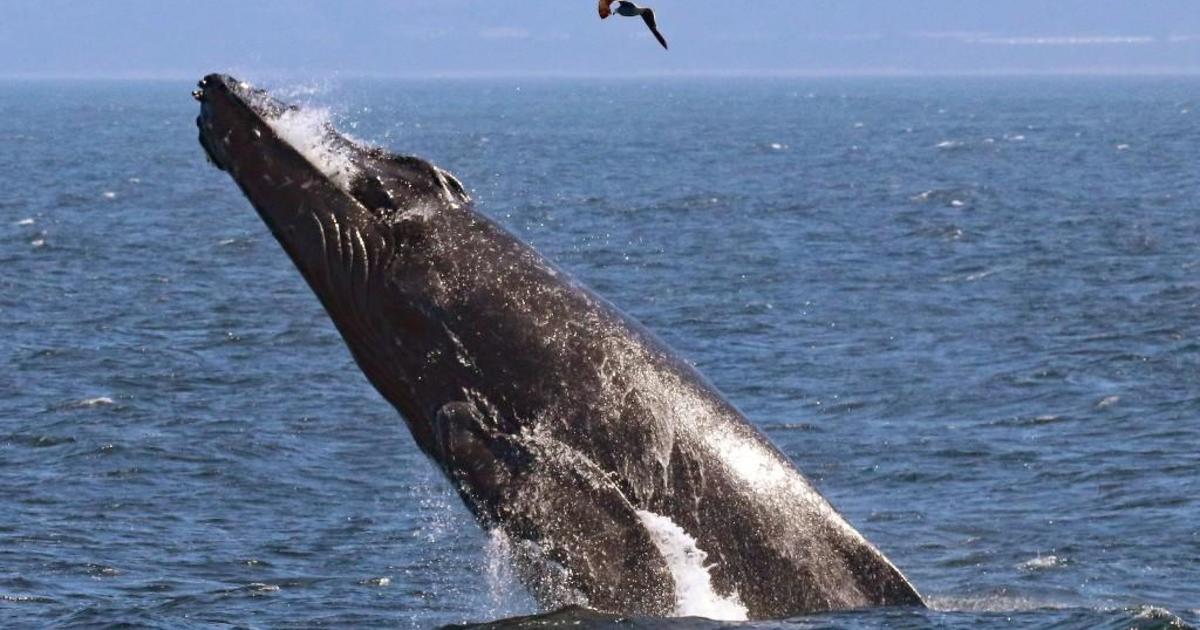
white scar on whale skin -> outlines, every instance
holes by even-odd
[[[708,554],[697,547],[697,540],[668,518],[645,510],[638,510],[637,514],[667,564],[675,583],[676,608],[674,614],[681,617],[702,617],[719,620],[744,621],[748,618],[747,608],[742,604],[736,592],[727,597],[723,597],[714,591],[709,572],[704,564]]]

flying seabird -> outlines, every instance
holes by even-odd
[[[668,49],[668,44],[662,34],[658,31],[653,10],[647,7],[641,7],[628,0],[619,0],[619,5],[616,11],[617,14],[628,17],[641,16],[648,28],[664,49]],[[602,20],[612,14],[611,5],[615,0],[599,0],[599,12]]]

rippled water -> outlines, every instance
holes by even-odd
[[[980,80],[342,83],[294,88],[304,100],[329,104],[352,135],[431,158],[459,175],[487,211],[664,337],[736,402],[919,587],[935,609],[824,614],[762,627],[992,626],[1157,627],[1200,622],[1200,477],[1200,80]],[[426,627],[537,613],[438,474],[416,451],[401,420],[364,380],[314,297],[228,177],[204,164],[187,83],[0,83],[0,327],[0,617],[13,626],[126,622],[164,627],[239,625],[270,627]],[[615,625],[572,610],[545,620]],[[643,620],[634,626],[688,626]]]

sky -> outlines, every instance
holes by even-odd
[[[1200,4],[1195,0],[837,0],[641,0],[656,9],[661,30],[673,46],[668,53],[658,47],[637,18],[598,19],[595,0],[97,0],[0,0],[0,77],[193,78],[216,70],[263,78],[391,76],[406,77],[741,75],[1200,74]]]

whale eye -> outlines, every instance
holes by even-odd
[[[375,175],[360,175],[352,182],[351,193],[355,199],[373,214],[378,220],[391,227],[394,232],[403,232],[405,236],[401,241],[411,241],[414,234],[421,231],[414,228],[414,224],[423,224],[433,216],[435,209],[425,200],[419,197],[409,199],[405,191],[397,191],[380,177]]]

